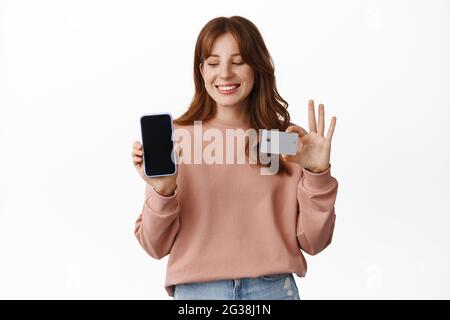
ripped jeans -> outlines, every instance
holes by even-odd
[[[284,274],[270,275],[253,278],[244,278],[227,280],[200,282],[175,285],[174,300],[300,300],[299,293],[292,273],[282,273]]]

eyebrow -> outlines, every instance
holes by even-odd
[[[238,56],[239,54],[239,56],[242,54],[238,53],[233,53],[235,54],[231,54],[231,56]],[[215,54],[211,54],[210,57],[220,57],[220,56]]]

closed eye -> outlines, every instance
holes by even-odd
[[[245,63],[241,62],[243,63],[234,63],[232,64],[238,65],[242,65]],[[216,66],[219,64],[212,64],[210,63],[207,65],[212,66]]]

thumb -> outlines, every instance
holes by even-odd
[[[175,161],[176,159],[175,164],[178,165],[180,163],[180,159],[183,155],[183,151],[180,145],[181,144],[176,143],[174,146],[175,154]]]

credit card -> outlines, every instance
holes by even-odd
[[[260,152],[265,153],[277,154],[290,155],[294,155],[297,153],[298,133],[294,132],[291,133],[281,132],[277,130],[270,130],[262,129],[260,132]]]

